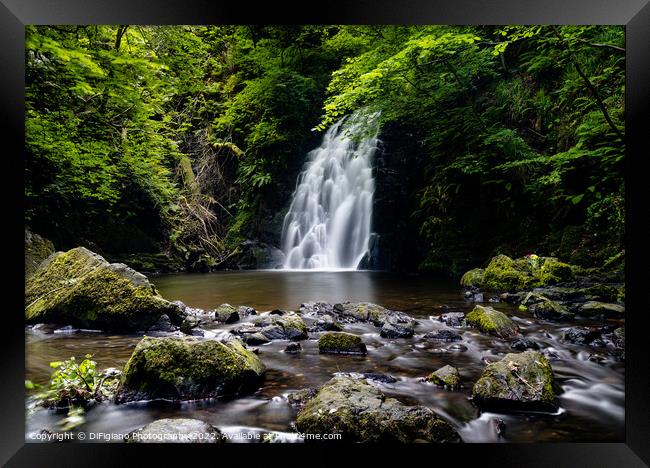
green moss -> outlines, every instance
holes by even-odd
[[[541,353],[533,351],[527,351],[523,353],[515,353],[507,354],[502,360],[488,365],[472,389],[472,397],[479,406],[487,408],[539,409],[550,410],[556,408],[557,404],[554,391],[554,376],[552,368],[548,360]]]
[[[504,255],[498,255],[491,260],[483,275],[483,287],[489,290],[512,292],[569,281],[574,278],[574,266],[559,261],[553,257],[540,257],[536,255],[532,255],[514,260]]]
[[[533,269],[533,273],[540,282],[541,285],[550,285],[562,282],[566,282],[572,280],[574,276],[573,270],[571,265],[561,262],[555,258],[551,257],[541,257],[540,266],[541,267]]]
[[[458,371],[455,367],[448,365],[443,367],[430,374],[427,380],[437,385],[445,387],[452,389],[457,389],[460,385],[460,375]]]
[[[39,265],[49,256],[54,253],[54,247],[53,243],[37,234],[34,234],[25,227],[25,276],[26,278],[30,276],[37,270]]]
[[[215,309],[215,320],[219,322],[226,323],[232,323],[238,321],[240,318],[237,309],[231,305],[226,303],[227,304],[222,304]]]
[[[182,338],[155,338],[145,337],[139,342],[124,369],[117,398],[118,402],[161,398],[182,400],[215,397],[237,393],[243,389],[255,388],[265,370],[264,366],[257,356],[235,340],[225,343],[188,337]]]
[[[341,332],[327,332],[318,340],[319,352],[330,354],[366,354],[366,347],[360,337],[349,333]]]
[[[68,323],[86,327],[117,329],[137,329],[146,328],[154,323],[166,313],[175,324],[181,321],[180,308],[156,295],[151,285],[145,278],[134,283],[133,276],[129,277],[112,268],[102,257],[82,248],[78,248],[55,254],[27,280],[25,288],[25,315],[28,322]]]
[[[358,303],[345,302],[345,303],[334,304],[334,309],[342,315],[352,317],[360,321],[369,321],[378,326],[383,325],[386,319],[388,310],[383,307],[376,304],[364,302]]]
[[[461,278],[460,283],[462,286],[469,287],[474,287],[478,288],[482,287],[484,279],[485,270],[480,268],[476,268],[466,272]]]
[[[505,314],[490,307],[476,305],[474,309],[465,317],[467,324],[480,330],[485,333],[503,338],[511,337],[517,335],[519,332],[517,325]]]

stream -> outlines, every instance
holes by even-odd
[[[457,282],[433,277],[366,271],[287,271],[277,270],[161,275],[149,277],[161,295],[170,300],[180,300],[192,308],[212,309],[222,303],[251,306],[260,311],[275,309],[298,310],[301,303],[315,301],[334,303],[348,300],[354,302],[367,301],[407,313],[418,320],[415,337],[405,339],[387,339],[379,336],[379,329],[368,323],[346,324],[345,331],[360,335],[368,348],[368,356],[322,355],[318,353],[317,334],[302,342],[303,351],[296,355],[283,353],[287,341],[275,341],[259,347],[261,359],[267,367],[264,383],[254,394],[230,400],[185,402],[177,404],[100,404],[87,411],[86,422],[75,431],[126,434],[156,419],[167,417],[199,418],[226,432],[262,433],[275,430],[283,440],[293,441],[291,425],[297,413],[286,401],[286,395],[292,391],[322,385],[337,372],[373,372],[389,374],[398,380],[393,383],[377,383],[383,392],[406,403],[429,406],[456,427],[464,442],[619,442],[624,440],[624,363],[609,356],[605,350],[572,344],[562,341],[563,331],[570,326],[603,323],[578,320],[569,324],[542,322],[506,303],[489,304],[513,317],[526,337],[537,342],[550,361],[562,392],[559,396],[560,410],[555,413],[480,413],[468,399],[472,385],[479,377],[486,363],[498,360],[511,350],[507,341],[486,336],[468,328],[455,328],[463,340],[452,344],[423,340],[423,334],[448,327],[435,317],[446,312],[469,312],[475,304],[465,298]],[[92,354],[99,368],[123,366],[142,335],[117,335],[94,332],[48,334],[26,330],[26,378],[41,384],[47,383],[52,370],[48,362]],[[445,390],[420,380],[446,363],[458,367],[464,386],[458,391]],[[66,415],[40,408],[26,419],[26,438],[45,428],[55,433],[57,422]],[[494,418],[501,418],[507,426],[504,436],[498,437],[494,428]],[[215,325],[219,332],[238,326],[241,322],[231,325]]]

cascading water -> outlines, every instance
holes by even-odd
[[[289,210],[284,220],[282,235],[282,244],[285,257],[284,269],[356,269],[367,251],[370,237],[374,183],[371,163],[378,144],[378,113],[368,114],[356,113],[348,118],[342,119],[331,127],[324,136],[321,146],[309,153],[307,163],[298,178],[297,184]]]

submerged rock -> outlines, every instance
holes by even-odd
[[[466,317],[466,323],[471,326],[485,333],[502,338],[508,338],[516,336],[520,333],[516,324],[506,315],[502,312],[498,311],[491,307],[487,306],[476,305],[472,311]]]
[[[366,354],[367,352],[366,346],[359,336],[343,332],[329,332],[321,336],[318,342],[319,352],[325,354]]]
[[[139,429],[130,434],[126,442],[135,443],[223,443],[227,440],[220,430],[205,422],[197,419],[177,418],[166,418],[154,421]]]
[[[458,341],[462,339],[460,335],[454,331],[448,330],[439,330],[439,331],[428,333],[424,335],[424,339],[436,341],[442,341],[449,342]]]
[[[529,350],[522,353],[509,353],[502,360],[488,365],[477,382],[473,385],[472,394],[473,401],[482,409],[492,410],[536,410],[551,411],[557,409],[557,402],[554,391],[554,374],[548,359],[538,352]]]
[[[84,328],[96,328],[114,330],[146,330],[157,322],[162,315],[167,315],[172,323],[180,325],[184,317],[184,312],[179,306],[160,297],[146,277],[122,264],[110,264],[102,257],[82,247],[63,252],[57,252],[42,263],[33,275],[26,280],[25,289],[25,315],[28,323],[40,322],[72,324]]]
[[[531,349],[535,350],[539,349],[539,345],[535,341],[525,338],[521,338],[516,340],[512,343],[510,347],[519,351],[523,351],[527,349]]]
[[[237,340],[231,340],[225,343],[213,340],[205,340],[193,337],[176,337],[158,338],[144,337],[137,345],[129,360],[125,366],[116,398],[117,404],[130,401],[163,399],[176,400],[186,400],[229,396],[256,389],[260,384],[265,368],[257,356],[247,349]]]
[[[290,354],[298,354],[301,350],[302,352],[302,346],[298,343],[295,342],[291,343],[285,347],[284,352]]]
[[[450,424],[430,409],[422,406],[407,406],[396,400],[385,396],[380,390],[363,379],[356,379],[345,376],[336,376],[321,387],[317,394],[304,405],[298,414],[296,425],[298,431],[308,434],[340,434],[343,442],[461,442],[460,437]]]
[[[432,373],[427,377],[427,381],[431,382],[439,386],[448,388],[453,390],[460,387],[460,374],[457,368],[450,365],[445,365],[445,366],[437,370]]]

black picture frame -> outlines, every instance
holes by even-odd
[[[298,7],[276,1],[257,5],[247,2],[192,0],[111,0],[0,0],[0,80],[1,84],[0,127],[6,131],[1,144],[5,209],[5,250],[14,254],[5,266],[4,297],[2,347],[0,371],[0,462],[9,466],[117,466],[134,461],[135,452],[144,452],[149,461],[162,456],[170,464],[174,455],[179,455],[188,463],[195,463],[196,455],[206,455],[216,462],[225,450],[236,457],[237,446],[215,449],[174,445],[137,447],[125,444],[55,443],[25,443],[24,339],[22,254],[18,247],[22,242],[24,218],[23,201],[24,103],[24,24],[355,24],[366,23],[389,24],[617,24],[626,26],[626,249],[627,265],[626,400],[625,443],[464,444],[455,446],[400,447],[393,451],[385,447],[359,446],[351,448],[367,457],[384,458],[387,454],[412,464],[428,461],[439,464],[448,456],[464,465],[469,459],[484,466],[611,466],[622,467],[645,466],[650,463],[649,358],[646,343],[648,311],[644,310],[644,273],[650,264],[644,242],[647,237],[644,227],[648,212],[646,201],[648,186],[642,164],[648,157],[646,137],[650,105],[650,0],[448,0],[440,1],[338,0]],[[304,464],[322,460],[318,453],[336,458],[343,456],[331,446],[289,447],[276,445],[261,448],[270,453],[259,459],[248,445],[241,461],[265,464],[269,457],[282,462],[297,460]],[[274,450],[286,452],[276,456]]]

